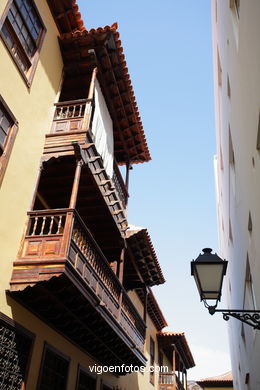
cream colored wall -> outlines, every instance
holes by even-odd
[[[249,260],[257,306],[260,309],[260,242],[259,238],[260,226],[260,187],[259,183],[260,171],[260,154],[256,147],[259,117],[260,97],[260,48],[259,44],[260,28],[259,20],[260,14],[260,0],[240,1],[240,17],[238,18],[235,8],[230,8],[230,1],[212,0],[212,17],[215,99],[217,152],[218,216],[220,247],[220,255],[229,261],[227,273],[226,288],[227,306],[233,308],[242,309],[246,303],[245,298],[245,280],[247,256]],[[259,388],[260,382],[260,375],[258,364],[260,357],[260,334],[248,325],[244,325],[239,321],[232,319],[228,322],[234,387],[238,390]],[[234,169],[229,163],[229,126],[231,134],[235,159]],[[222,87],[217,84],[217,49],[219,53],[222,70]],[[231,91],[231,96],[227,96],[227,76],[229,76]],[[252,217],[252,232],[248,230],[249,211]],[[245,386],[245,379],[248,372],[250,376],[249,385]],[[221,149],[223,158],[223,164],[221,164]]]
[[[12,298],[7,297],[8,305],[5,311],[5,314],[33,333],[35,337],[26,385],[26,390],[35,390],[40,372],[44,344],[47,343],[54,347],[64,355],[70,358],[67,390],[76,389],[78,366],[81,365],[90,373],[89,366],[101,365],[85,353],[58,333],[41,321],[29,311],[17,303]],[[139,373],[134,373],[123,376],[116,376],[112,374],[93,374],[97,379],[97,389],[100,389],[101,380],[104,384],[123,390],[157,390],[159,375],[155,372],[155,377],[154,386],[150,382],[150,374],[147,372],[143,374]],[[148,315],[147,322],[147,333],[146,338],[148,341],[145,346],[145,355],[148,360],[146,365],[150,365],[150,336],[152,336],[155,342],[155,365],[158,366],[158,347],[156,335],[157,330]],[[134,304],[140,309],[142,305],[135,293],[131,293],[130,295]],[[171,366],[167,360],[166,356],[164,356],[164,364]]]
[[[133,389],[151,390],[158,389],[159,374],[155,371],[154,381],[154,385],[150,383],[150,372],[145,372],[144,374],[140,373],[133,373],[119,379],[118,386],[125,390],[135,390]],[[157,330],[149,315],[147,315],[147,319],[146,340],[144,350],[144,354],[147,359],[147,366],[150,366],[150,337],[152,337],[155,343],[155,365],[158,366],[158,344],[156,335],[158,331]],[[129,295],[131,299],[138,311],[141,316],[143,316],[143,306],[139,298],[135,292],[130,292]],[[164,363],[167,364],[167,359],[164,355]]]
[[[87,369],[89,366],[93,366],[96,362],[78,348],[63,337],[58,333],[53,330],[24,308],[10,298],[8,300],[10,304],[10,310],[9,314],[18,322],[33,333],[37,330],[37,335],[36,335],[33,347],[33,351],[30,362],[30,367],[27,378],[26,390],[35,390],[37,386],[37,382],[41,365],[42,353],[44,348],[44,344],[47,343],[56,348],[61,353],[70,358],[68,381],[67,390],[74,389],[76,388],[78,365],[80,365]],[[102,378],[97,376],[98,380]]]
[[[16,258],[26,221],[26,214],[30,207],[37,179],[39,167],[45,139],[45,134],[50,131],[53,112],[53,103],[57,100],[62,74],[63,65],[57,38],[58,31],[54,22],[46,1],[36,0],[35,2],[47,30],[41,50],[39,59],[33,81],[29,90],[1,39],[0,44],[1,69],[0,76],[0,93],[19,123],[18,131],[0,191],[0,231],[1,245],[0,268],[0,311],[12,318],[25,327],[33,332],[37,331],[29,375],[27,390],[35,390],[41,360],[43,344],[45,340],[61,349],[66,354],[71,351],[72,355],[76,355],[76,348],[54,332],[30,313],[9,298],[6,298],[5,290],[9,288],[13,262]],[[0,1],[0,15],[4,11],[7,1]],[[71,381],[75,380],[75,367],[70,366],[73,373]],[[72,365],[76,364],[73,360]]]
[[[58,32],[46,1],[36,0],[36,4],[47,30],[41,51],[34,78],[30,90],[26,85],[10,55],[1,39],[0,42],[0,55],[1,61],[0,84],[0,93],[19,123],[19,127],[2,185],[0,189],[0,231],[1,243],[0,276],[1,293],[0,300],[0,311],[7,312],[5,290],[8,289],[12,271],[12,263],[16,258],[26,220],[26,214],[29,209],[36,183],[41,155],[43,150],[45,134],[50,131],[53,112],[53,104],[56,100],[61,81],[63,65],[57,38]],[[7,2],[1,0],[0,9],[2,14]]]

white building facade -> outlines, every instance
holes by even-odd
[[[215,98],[217,153],[215,164],[217,196],[217,203],[220,249],[220,256],[229,261],[226,282],[226,305],[233,309],[260,309],[260,144],[260,46],[259,42],[260,32],[260,0],[212,0],[213,53]],[[253,390],[260,389],[260,372],[259,368],[260,352],[260,331],[253,328],[235,319],[230,319],[229,324],[230,347],[234,382],[234,388],[238,390]]]

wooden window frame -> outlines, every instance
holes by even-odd
[[[114,390],[112,389],[114,388],[109,385],[105,383],[102,383],[101,389],[104,390]]]
[[[155,366],[155,343],[154,339],[150,336],[150,367]],[[155,372],[150,371],[150,382],[153,386],[155,382]],[[151,350],[153,349],[153,351]],[[153,348],[152,347],[153,345]]]
[[[2,324],[1,323],[8,328],[16,332],[24,335],[28,338],[31,339],[31,344],[27,362],[25,370],[24,377],[21,388],[21,390],[23,390],[26,382],[27,382],[32,355],[35,339],[35,334],[30,331],[26,328],[25,328],[21,325],[1,312],[0,313],[0,325]]]
[[[230,0],[230,8],[236,11],[236,14],[239,19],[240,16],[240,11],[241,3],[240,5],[241,0]]]
[[[18,122],[6,103],[2,96],[0,94],[0,106],[2,106],[3,110],[12,122],[12,126],[9,128],[8,133],[4,142],[3,149],[1,146],[2,153],[0,157],[0,186],[1,186],[5,173],[9,160],[14,143],[18,130]]]
[[[40,51],[41,49],[46,31],[43,21],[35,4],[34,0],[30,0],[32,6],[38,18],[38,20],[42,27],[38,38],[35,43],[36,47],[35,51],[31,57],[28,56],[23,47],[11,24],[10,23],[7,18],[12,3],[16,4],[15,0],[8,0],[6,7],[0,20],[0,36],[3,42],[20,73],[28,88],[30,88],[36,69],[39,58]],[[15,43],[16,48],[16,52],[19,52],[20,61],[26,63],[29,69],[24,70],[12,50],[8,44],[5,36],[2,30],[4,25]]]
[[[82,372],[88,376],[96,381],[97,384],[97,375],[88,371],[85,367],[79,364],[78,363],[77,376],[77,380],[75,389],[78,390],[80,375],[81,371]]]
[[[164,365],[164,355],[162,350],[160,349],[158,349],[158,363],[160,370],[161,373],[161,370]]]
[[[36,390],[40,390],[42,376],[43,372],[45,356],[46,356],[46,351],[49,350],[60,357],[68,362],[68,370],[67,375],[65,388],[68,389],[68,384],[70,365],[70,357],[64,354],[49,343],[45,342],[44,345],[42,355],[41,364],[39,373],[38,378]]]
[[[240,0],[234,0],[234,3],[238,17],[239,19],[240,15],[240,8],[241,4],[240,6]]]

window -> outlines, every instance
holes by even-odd
[[[251,272],[250,268],[249,259],[247,255],[247,261],[246,274],[245,281],[244,306],[250,310],[257,310],[256,299],[256,298],[253,285]]]
[[[22,327],[14,321],[4,315],[5,314],[0,313],[0,388],[4,389],[21,390],[24,385],[30,358],[34,335]]]
[[[17,128],[18,123],[1,96],[0,94],[0,185],[1,185],[4,175],[8,162],[14,142],[18,127]]]
[[[83,368],[79,367],[78,372],[78,377],[76,390],[95,390],[96,388],[96,379],[88,374]],[[105,388],[103,385],[103,389]]]
[[[52,347],[46,344],[44,349],[43,358],[40,376],[38,386],[38,390],[46,390],[53,389],[66,390],[69,364],[69,359],[56,350]]]
[[[257,139],[256,148],[260,153],[260,112],[259,110],[258,119],[258,126],[257,131],[258,129],[257,134]]]
[[[230,8],[234,9],[236,11],[238,18],[240,15],[240,0],[230,0]]]
[[[31,83],[39,55],[39,49],[40,49],[45,31],[41,18],[32,0],[13,0],[7,9],[4,15],[4,21],[1,28],[1,36],[10,53],[24,78],[29,86]]]
[[[159,367],[161,373],[162,370],[163,364],[163,353],[160,349],[159,351],[158,358],[158,362],[160,369]]]
[[[112,390],[112,388],[103,384],[102,389],[103,390]]]
[[[252,221],[251,212],[249,212],[248,225],[248,230],[250,234],[252,233],[253,225],[252,226]]]
[[[238,18],[240,15],[240,0],[234,0],[235,5],[237,12]]]
[[[231,89],[230,84],[229,75],[227,75],[227,95],[230,99],[231,97]]]
[[[151,367],[154,366],[155,358],[155,345],[154,341],[151,336],[150,339],[150,365]],[[150,383],[154,384],[154,372],[150,372]]]
[[[220,58],[219,51],[217,48],[217,63],[218,79],[218,84],[221,88],[222,84],[222,68]]]
[[[233,167],[231,168],[235,169],[235,157],[233,145],[231,132],[230,125],[229,128],[229,164]]]

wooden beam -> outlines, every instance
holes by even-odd
[[[80,179],[83,162],[82,160],[78,160],[77,163],[75,173],[72,190],[70,200],[69,208],[74,209],[76,206],[77,197],[79,186]]]
[[[93,99],[94,97],[95,79],[96,81],[97,71],[98,71],[97,67],[95,67],[92,72],[92,76],[89,89],[88,94],[88,99]]]

